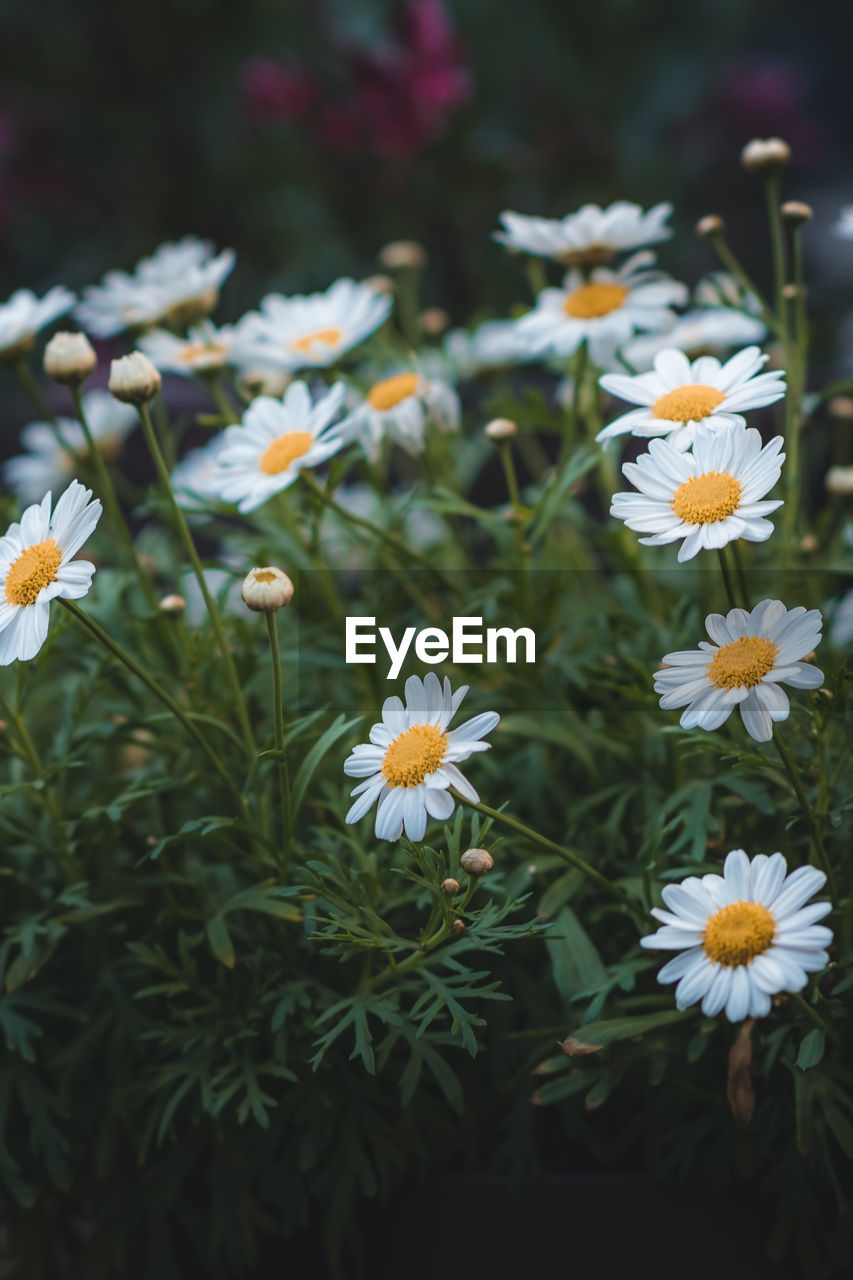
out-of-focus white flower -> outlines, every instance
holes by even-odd
[[[853,205],[849,205],[841,208],[837,220],[833,225],[831,229],[834,235],[845,240],[853,240]]]
[[[56,382],[74,387],[79,385],[88,378],[97,366],[97,355],[84,333],[57,332],[50,340],[45,347],[43,362],[45,373]]]
[[[161,388],[162,380],[159,371],[146,355],[139,351],[134,351],[129,354],[111,361],[108,385],[110,393],[119,401],[139,406],[147,403],[157,395]]]
[[[345,278],[335,282],[326,292],[288,297],[278,294],[267,295],[262,301],[258,312],[249,313],[241,320],[235,340],[235,350],[240,363],[245,367],[255,363],[291,371],[332,366],[347,352],[361,343],[386,320],[394,301],[368,284]]]
[[[185,339],[163,330],[154,330],[142,336],[139,341],[139,349],[145,353],[161,373],[170,373],[186,376],[215,372],[231,362],[231,350],[234,328],[229,326],[218,328],[209,323],[191,329]]]
[[[218,458],[225,443],[224,433],[216,434],[206,445],[189,451],[176,465],[171,474],[171,485],[175,498],[180,506],[187,509],[203,508],[211,501],[218,501],[218,496],[213,481],[218,472]]]
[[[422,373],[409,369],[394,373],[375,382],[363,399],[344,420],[340,429],[348,440],[357,440],[369,458],[375,460],[380,454],[382,441],[386,438],[395,442],[413,456],[423,451],[427,427],[434,426],[441,430],[458,430],[461,411],[458,397],[452,386],[437,378],[427,377]]]
[[[631,376],[609,373],[600,378],[601,386],[612,395],[640,406],[622,415],[599,432],[596,438],[600,442],[627,433],[642,437],[667,436],[670,444],[680,449],[689,448],[700,426],[711,429],[746,425],[742,412],[775,403],[786,394],[785,375],[782,371],[760,372],[768,358],[755,346],[739,352],[724,364],[713,356],[703,356],[691,363],[681,350],[667,349],[655,356],[653,371]]]
[[[87,561],[76,561],[72,558],[95,529],[102,511],[100,500],[91,501],[93,493],[74,479],[61,496],[51,515],[51,492],[47,493],[41,501],[26,508],[19,523],[13,523],[0,539],[0,665],[8,665],[15,660],[30,661],[39,651],[47,636],[50,600],[57,598],[79,599],[88,593],[96,566]]]
[[[444,525],[438,516],[402,495],[392,493],[382,497],[371,486],[364,484],[339,485],[332,495],[336,503],[345,510],[385,529],[399,528],[406,543],[423,551],[442,543],[445,532]],[[366,567],[370,562],[370,552],[366,549],[364,539],[353,539],[351,524],[333,510],[325,513],[321,527],[320,544],[323,560],[341,569],[354,570]]]
[[[288,387],[281,402],[261,395],[246,410],[240,425],[228,427],[210,479],[211,490],[225,502],[236,502],[241,513],[251,511],[294,482],[302,469],[318,466],[343,447],[342,424],[333,425],[344,400],[345,388],[340,382],[312,402],[310,391],[304,382],[298,380]]]
[[[853,639],[853,589],[849,589],[836,605],[832,613],[832,620],[830,634],[833,644],[840,648],[848,645]]]
[[[601,367],[611,367],[616,351],[637,331],[671,330],[674,322],[673,306],[683,305],[687,297],[686,287],[659,272],[648,270],[655,257],[645,251],[631,257],[617,272],[603,267],[594,269],[587,279],[575,268],[567,273],[562,288],[547,288],[538,295],[534,308],[515,323],[519,338],[526,345],[531,357],[544,356],[567,357],[586,341],[592,361]]]
[[[11,361],[26,353],[33,344],[36,334],[69,310],[74,304],[76,296],[62,286],[55,286],[41,300],[29,289],[22,289],[15,292],[8,301],[0,306],[0,362]]]
[[[460,328],[452,330],[445,336],[442,346],[444,357],[457,378],[471,378],[481,373],[529,361],[531,357],[528,344],[519,339],[515,320],[487,320],[471,331]]]
[[[210,313],[217,304],[220,287],[234,266],[235,256],[230,248],[215,256],[214,245],[194,237],[185,237],[180,242],[162,244],[153,255],[140,261],[133,273],[115,270],[106,273],[101,284],[85,288],[82,300],[75,309],[75,319],[89,332],[100,337],[108,337],[130,329],[148,328],[164,322],[179,327],[195,322]]]
[[[88,446],[82,427],[76,419],[62,417],[57,420],[56,430],[47,422],[34,422],[23,428],[19,439],[27,452],[10,459],[4,465],[4,482],[25,503],[39,502],[47,490],[56,490],[68,484],[73,477],[77,461],[88,457]],[[83,397],[83,406],[89,428],[102,454],[108,459],[117,456],[126,438],[139,420],[132,406],[118,402],[105,389],[93,389]]]
[[[680,721],[682,728],[716,730],[727,720],[735,706],[739,706],[744,726],[752,739],[762,742],[772,739],[773,723],[785,720],[790,713],[789,700],[779,685],[783,682],[794,688],[817,689],[823,682],[823,672],[803,659],[813,651],[821,640],[821,612],[798,607],[788,610],[780,600],[767,600],[761,602],[750,612],[732,608],[727,615],[711,614],[705,619],[706,630],[714,643],[700,642],[698,650],[677,651],[663,656],[663,667],[654,674],[654,687],[663,710],[686,706]]]
[[[680,952],[658,974],[659,983],[676,982],[676,1006],[682,1010],[702,999],[702,1013],[712,1017],[724,1010],[730,1022],[769,1014],[772,995],[783,991],[798,992],[806,985],[807,975],[828,965],[827,947],[833,939],[832,930],[816,923],[833,909],[830,901],[804,905],[826,882],[824,871],[805,865],[787,875],[787,862],[781,853],[749,857],[740,848],[727,854],[722,876],[713,874],[690,878],[661,890],[666,909],[652,908],[652,914],[663,924],[656,933],[640,939],[642,947]]]
[[[673,233],[666,223],[672,211],[671,204],[661,203],[645,212],[636,204],[619,200],[605,209],[595,204],[583,205],[580,210],[561,219],[534,217],[507,211],[500,215],[504,230],[494,233],[494,239],[512,249],[533,255],[552,258],[567,265],[592,265],[606,263],[616,254],[669,239]]]

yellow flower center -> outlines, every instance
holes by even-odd
[[[313,443],[313,436],[308,431],[295,431],[285,433],[273,440],[261,456],[259,463],[260,470],[267,475],[276,475],[286,470],[297,459],[303,456]]]
[[[708,679],[718,688],[751,688],[759,684],[765,675],[772,670],[778,653],[778,646],[766,637],[748,636],[739,638],[720,647],[706,668]]]
[[[23,550],[10,567],[7,573],[5,584],[5,599],[7,604],[22,606],[30,605],[34,603],[42,589],[54,581],[62,559],[62,552],[52,537]]]
[[[291,349],[304,353],[310,353],[315,346],[322,345],[334,347],[340,343],[343,337],[343,331],[337,327],[328,327],[317,330],[296,338],[290,342]]]
[[[368,391],[367,399],[370,405],[376,410],[383,411],[393,408],[403,400],[415,394],[419,381],[418,375],[413,373],[407,373],[394,376],[377,383]]]
[[[728,967],[747,965],[757,956],[765,952],[772,945],[776,930],[775,920],[770,910],[761,904],[744,901],[738,901],[721,908],[710,917],[704,932],[702,946],[710,960]]]
[[[221,342],[215,342],[207,343],[199,341],[185,344],[180,353],[179,357],[181,361],[189,365],[200,362],[224,363],[227,352],[225,344]]]
[[[624,286],[614,283],[589,282],[580,286],[566,297],[563,305],[565,313],[572,318],[583,319],[600,318],[620,308],[629,294],[629,290]]]
[[[184,328],[207,316],[215,307],[220,297],[217,288],[208,288],[199,294],[177,301],[164,312],[163,319],[168,326],[176,328]]]
[[[391,787],[415,787],[439,767],[447,749],[448,735],[433,724],[422,724],[413,726],[395,738],[386,750],[381,769],[382,775]]]
[[[655,418],[684,422],[701,420],[709,416],[725,399],[725,394],[705,384],[688,384],[668,392],[658,398],[652,406],[652,413]]]
[[[741,500],[742,486],[739,480],[726,472],[711,471],[690,478],[681,484],[675,492],[671,505],[672,510],[682,520],[689,524],[708,524],[725,520],[737,510]]]
[[[276,576],[270,569],[263,569],[254,571],[253,578],[254,582],[263,584],[267,584],[276,580]]]

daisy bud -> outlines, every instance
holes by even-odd
[[[388,243],[379,251],[378,258],[380,263],[386,270],[409,269],[422,269],[427,263],[427,254],[425,249],[419,242],[402,240]]]
[[[159,607],[161,611],[168,614],[177,615],[182,614],[186,607],[186,600],[181,596],[177,594],[171,594],[162,598],[159,603]]]
[[[111,361],[108,387],[110,392],[117,400],[139,406],[148,403],[160,390],[162,383],[161,375],[149,358],[138,350],[128,355]]]
[[[782,294],[785,299],[789,301],[795,301],[805,296],[805,288],[796,284],[790,283],[784,286],[782,290]]]
[[[44,353],[44,369],[47,376],[59,383],[72,386],[79,385],[93,372],[97,365],[97,356],[86,335],[81,333],[58,332],[49,340]]]
[[[253,567],[243,581],[241,592],[242,598],[249,609],[256,612],[273,613],[291,601],[294,593],[294,585],[290,578],[280,569],[274,566]]]
[[[793,227],[799,226],[810,220],[813,215],[813,208],[803,201],[786,201],[781,205],[780,212],[784,222]]]
[[[396,288],[395,282],[390,276],[383,274],[375,274],[365,279],[364,283],[380,294],[386,295],[390,295],[394,293]]]
[[[293,376],[282,370],[271,369],[267,370],[248,370],[240,377],[240,387],[252,396],[264,395],[279,399],[283,396],[287,388],[293,380]]]
[[[467,850],[460,858],[460,864],[469,875],[476,876],[484,875],[494,867],[494,861],[491,855],[484,849],[476,848]]]
[[[451,321],[449,314],[443,307],[431,307],[424,310],[419,317],[419,326],[424,334],[431,337],[439,337],[449,328]]]
[[[467,925],[460,919],[458,919],[453,922],[452,929],[453,933],[460,936],[467,932]]]
[[[847,495],[853,494],[853,466],[834,466],[829,469],[825,478],[825,486],[827,491],[832,494]]]
[[[442,882],[441,889],[449,896],[455,896],[460,890],[460,884],[455,878],[447,878]]]
[[[802,551],[806,554],[812,554],[818,549],[819,543],[817,537],[813,534],[807,534],[802,539],[800,545]]]
[[[709,239],[723,234],[725,230],[725,222],[719,215],[706,215],[697,222],[695,229],[695,234],[701,239]]]
[[[791,150],[787,143],[778,137],[768,139],[752,139],[741,151],[741,165],[749,172],[764,176],[773,176],[781,172],[791,160]]]
[[[490,421],[484,428],[484,434],[491,440],[495,442],[501,442],[512,438],[517,435],[517,426],[515,422],[509,419],[503,418],[499,418]]]
[[[837,420],[842,421],[853,421],[853,397],[847,396],[835,396],[828,403],[827,408],[830,415]]]

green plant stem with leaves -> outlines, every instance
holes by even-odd
[[[197,580],[225,667],[238,717],[250,759],[254,759],[257,752],[244,696],[216,605],[208,588],[203,569],[191,534],[182,510],[178,504],[171,486],[169,472],[162,454],[147,405],[141,404],[138,409],[144,435],[156,469],[161,488],[171,510],[174,523]]]
[[[782,761],[810,831],[817,862],[826,875],[831,897],[836,907],[839,899],[838,887],[833,868],[824,847],[819,826],[807,797],[795,764],[787,747],[780,736],[778,729],[774,726],[773,741]]]
[[[272,666],[276,765],[279,782],[282,828],[281,880],[286,883],[292,854],[293,836],[292,832],[291,793],[288,765],[285,750],[283,688],[280,649],[277,626],[277,613],[268,611],[265,615],[270,645]]]

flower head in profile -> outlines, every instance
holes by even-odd
[[[678,557],[679,562],[693,558],[701,549],[717,549],[738,538],[758,543],[770,537],[774,526],[765,517],[782,505],[782,500],[766,500],[765,495],[773,488],[781,473],[783,437],[777,436],[763,447],[758,430],[737,425],[715,430],[704,427],[698,428],[693,452],[684,452],[662,439],[652,440],[649,450],[634,463],[623,464],[623,473],[637,487],[638,493],[620,492],[613,496],[610,515],[623,520],[629,528],[649,534],[640,544],[655,546],[681,541]]]
[[[833,940],[832,930],[816,923],[831,911],[831,902],[805,903],[824,886],[826,875],[817,868],[805,865],[787,875],[787,863],[781,852],[751,858],[740,848],[727,854],[722,876],[713,874],[690,878],[661,890],[666,909],[654,908],[651,913],[663,924],[655,933],[641,939],[642,947],[680,952],[658,974],[659,983],[677,982],[675,996],[678,1009],[685,1009],[701,999],[703,1014],[713,1017],[724,1010],[730,1022],[768,1015],[772,994],[799,991],[806,985],[808,973],[821,970],[829,963],[826,948]]]
[[[218,328],[208,323],[190,329],[187,336],[183,338],[164,330],[152,330],[140,338],[139,348],[152,362],[160,372],[188,376],[216,372],[231,361],[234,329],[231,325]]]
[[[11,458],[4,464],[3,473],[4,483],[25,503],[38,503],[47,490],[56,490],[67,485],[73,477],[79,460],[88,458],[89,448],[83,429],[76,419],[60,417],[54,426],[46,422],[32,422],[20,432],[20,440],[26,452]],[[138,423],[138,416],[132,406],[118,402],[106,390],[98,388],[86,393],[83,398],[84,413],[91,433],[103,456],[110,460],[118,455],[126,438]]]
[[[56,319],[68,312],[75,302],[74,294],[62,286],[55,286],[41,300],[30,290],[22,289],[15,292],[8,301],[0,306],[0,361],[13,361],[26,353],[32,345],[37,334]]]
[[[332,366],[347,352],[360,344],[386,320],[394,301],[367,283],[345,278],[337,281],[324,293],[286,297],[280,294],[268,294],[261,302],[259,311],[247,314],[238,327],[237,352],[242,365],[256,363],[291,371]]]
[[[344,440],[334,422],[343,403],[345,392],[343,384],[338,383],[312,402],[310,391],[303,381],[295,381],[288,387],[281,401],[263,395],[255,399],[244,414],[241,424],[228,427],[216,456],[216,465],[205,485],[208,494],[214,494],[224,501],[237,503],[239,511],[245,513],[253,510],[293,483],[303,469],[318,466],[343,447]]]
[[[633,376],[609,373],[600,378],[601,386],[612,395],[640,406],[622,415],[598,433],[596,439],[600,442],[625,433],[643,437],[666,436],[674,446],[685,450],[692,443],[700,426],[711,428],[745,424],[742,412],[775,403],[785,395],[785,375],[783,371],[760,372],[768,357],[754,346],[740,351],[723,364],[713,356],[703,356],[691,363],[684,353],[671,347],[656,354],[653,371]]]
[[[133,273],[115,270],[106,273],[101,284],[84,289],[83,299],[75,308],[75,318],[82,327],[95,336],[109,337],[129,329],[146,329],[162,323],[180,327],[196,322],[210,313],[217,303],[221,286],[233,268],[235,256],[231,249],[216,255],[211,243],[189,236],[180,241],[161,245],[153,255],[140,261]]]
[[[350,777],[363,779],[351,794],[357,798],[345,818],[348,823],[358,822],[377,802],[375,831],[377,838],[395,841],[404,833],[413,842],[424,838],[428,815],[445,821],[454,811],[454,799],[449,790],[453,787],[463,797],[476,804],[480,797],[456,765],[477,752],[488,750],[491,745],[481,739],[500,722],[495,712],[481,713],[451,731],[449,725],[469,689],[464,685],[454,692],[447,677],[442,684],[432,671],[423,680],[412,675],[405,684],[406,703],[392,696],[383,703],[382,721],[371,728],[369,743],[358,744],[345,762],[344,771]]]
[[[660,272],[648,269],[654,261],[654,254],[642,252],[633,256],[616,271],[603,267],[595,268],[587,278],[575,267],[568,272],[561,288],[546,288],[538,296],[534,308],[516,322],[517,332],[531,356],[568,357],[585,341],[592,359],[600,367],[610,367],[616,351],[638,331],[653,332],[671,329],[676,319],[671,307],[685,304],[687,288]]]
[[[7,665],[16,660],[29,660],[38,653],[47,635],[50,601],[55,598],[76,599],[88,594],[95,566],[87,561],[76,561],[72,558],[95,529],[101,514],[101,503],[80,483],[74,480],[61,496],[51,515],[51,493],[25,510],[19,523],[13,523],[0,539],[0,665]]]
[[[483,372],[505,368],[531,359],[527,345],[519,339],[515,321],[507,319],[485,320],[472,330],[457,328],[447,333],[442,344],[442,353],[447,364],[458,378],[472,378]]]
[[[679,722],[685,728],[718,729],[737,705],[746,730],[755,741],[770,741],[774,723],[787,719],[791,709],[781,683],[800,689],[818,689],[823,682],[823,672],[803,659],[820,643],[822,619],[821,611],[798,607],[788,610],[781,601],[766,599],[749,612],[733,608],[727,615],[711,614],[706,618],[706,629],[713,643],[701,641],[698,650],[678,651],[665,655],[654,679],[655,692],[661,695],[661,709],[686,707]]]
[[[619,200],[605,209],[593,204],[583,205],[580,210],[561,219],[528,216],[508,211],[499,215],[504,229],[494,234],[494,239],[511,249],[533,255],[552,258],[566,265],[600,265],[608,262],[616,254],[669,239],[673,233],[666,223],[672,211],[670,203],[660,203],[644,213],[639,205]]]
[[[346,418],[341,428],[348,438],[357,440],[372,461],[379,457],[383,438],[395,442],[412,456],[423,452],[427,428],[433,425],[440,430],[457,430],[460,422],[460,404],[455,390],[444,380],[409,367],[375,380],[362,400]]]

